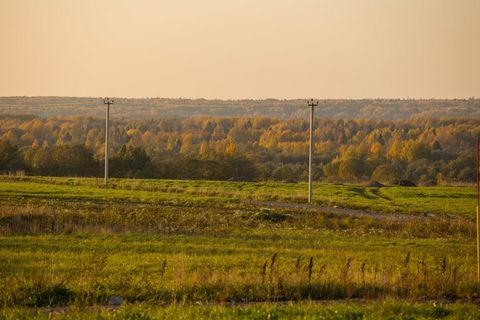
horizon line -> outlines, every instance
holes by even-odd
[[[480,97],[478,98],[474,96],[464,97],[403,97],[358,97],[348,97],[340,98],[330,97],[322,98],[318,97],[286,98],[275,97],[253,98],[216,98],[194,97],[171,97],[151,96],[147,97],[133,96],[116,96],[112,95],[98,96],[85,96],[41,95],[0,95],[0,99],[5,98],[72,98],[95,99],[101,99],[108,97],[118,99],[135,99],[139,100],[144,99],[183,100],[196,100],[219,101],[244,101],[248,100],[259,101],[271,100],[282,101],[289,101],[308,100],[312,99],[321,101],[338,100],[350,100],[354,101],[369,100],[397,100],[412,101],[435,100],[480,100]]]

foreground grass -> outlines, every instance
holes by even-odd
[[[165,303],[210,302],[290,301],[358,298],[379,299],[390,298],[411,299],[477,299],[480,290],[475,281],[475,244],[448,240],[406,240],[376,237],[364,237],[325,232],[308,232],[283,230],[281,234],[260,230],[218,237],[214,235],[194,236],[177,235],[163,236],[133,234],[101,235],[88,234],[28,236],[5,236],[0,238],[0,275],[4,280],[0,285],[0,304],[6,306],[93,305],[106,304],[113,295],[129,302]]]
[[[104,308],[95,308],[91,310],[78,309],[74,308],[55,312],[48,310],[13,309],[0,311],[0,319],[25,319],[33,317],[40,319],[149,319],[334,319],[388,319],[392,320],[399,319],[443,319],[450,320],[457,319],[467,320],[480,319],[480,309],[477,305],[471,304],[412,303],[387,302],[380,303],[338,303],[264,304],[258,304],[243,306],[226,306],[220,305],[206,306],[179,305],[166,307],[148,306],[142,304],[126,305],[114,310],[108,310]]]

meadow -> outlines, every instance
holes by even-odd
[[[470,187],[401,187],[369,188],[357,185],[317,184],[314,190],[315,204],[327,208],[297,206],[279,207],[269,203],[301,204],[306,200],[306,184],[275,183],[113,179],[108,190],[103,189],[101,180],[92,178],[2,177],[0,181],[0,279],[0,319],[37,317],[76,318],[219,318],[316,318],[335,319],[418,318],[473,319],[479,317],[478,307],[480,287],[476,281],[475,231],[473,221],[475,205],[475,189]],[[336,207],[368,210],[376,215],[352,215],[327,209]]]
[[[103,180],[96,178],[30,177],[2,177],[0,181],[0,197],[25,201],[26,199],[47,200],[107,202],[152,203],[167,205],[198,206],[206,205],[219,208],[234,207],[251,200],[276,201],[286,203],[307,203],[307,183],[210,181],[198,180],[113,179],[110,180],[109,190],[103,189]],[[476,200],[476,191],[474,187],[400,187],[396,186],[380,188],[348,184],[314,184],[314,204],[346,208],[363,209],[384,213],[421,214],[450,214],[471,218],[473,213]]]

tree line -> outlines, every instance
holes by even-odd
[[[305,180],[307,176],[308,148],[308,122],[301,119],[284,120],[264,117],[248,117],[226,118],[199,117],[186,119],[160,119],[129,121],[120,120],[111,122],[111,176],[123,177],[193,179],[280,180]],[[315,122],[314,141],[314,163],[315,179],[328,181],[359,182],[374,180],[390,184],[405,178],[424,185],[439,185],[451,183],[468,183],[474,181],[474,147],[476,138],[480,135],[480,120],[468,119],[350,120],[317,118]],[[0,171],[23,169],[29,174],[52,175],[101,176],[104,150],[104,123],[102,119],[83,117],[64,117],[42,118],[31,116],[2,115],[0,119]]]
[[[117,119],[131,120],[136,119],[168,118],[170,119],[189,118],[193,116],[216,117],[274,117],[284,119],[296,119],[307,118],[309,110],[304,99],[295,99],[289,100],[271,99],[257,100],[253,99],[235,100],[179,99],[153,98],[116,98],[112,109]],[[321,99],[315,113],[320,117],[348,119],[409,119],[413,117],[443,118],[480,117],[480,99],[471,98],[467,99],[366,99],[359,100],[343,99]],[[105,110],[102,98],[70,97],[0,97],[0,113],[21,114],[32,114],[43,117],[66,116],[82,116],[103,117]]]

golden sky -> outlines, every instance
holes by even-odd
[[[447,98],[480,97],[480,0],[170,0],[0,0],[0,96],[33,95],[207,98],[377,98]]]

